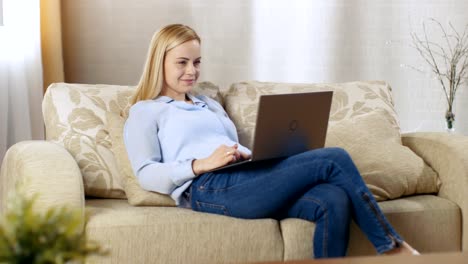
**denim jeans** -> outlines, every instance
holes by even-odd
[[[247,219],[272,218],[280,220],[286,218],[299,218],[315,222],[316,228],[313,239],[313,250],[315,258],[345,256],[349,238],[349,225],[352,217],[380,254],[399,246],[403,241],[389,223],[381,211],[367,187],[348,153],[341,148],[323,148],[302,153],[286,158],[250,163],[231,168],[203,174],[195,179],[190,188],[190,202],[193,210],[201,212],[212,213]]]

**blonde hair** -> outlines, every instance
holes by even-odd
[[[164,61],[166,53],[172,49],[188,41],[196,40],[200,43],[202,42],[196,32],[190,27],[180,24],[172,24],[164,27],[154,34],[152,38],[148,52],[146,61],[143,72],[137,87],[135,93],[131,99],[131,105],[137,103],[138,101],[152,99],[158,96],[160,93],[164,84]]]

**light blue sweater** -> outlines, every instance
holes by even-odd
[[[178,206],[181,201],[181,195],[190,185],[195,176],[192,169],[192,160],[209,157],[216,148],[223,144],[231,146],[238,142],[238,138],[236,128],[220,104],[211,98],[204,96],[196,96],[188,95],[195,104],[190,104],[183,101],[176,101],[166,96],[160,96],[153,100],[141,101],[132,106],[124,128],[124,140],[129,158],[134,172],[142,188],[146,190],[170,195]],[[239,150],[251,155],[250,150],[239,144]]]

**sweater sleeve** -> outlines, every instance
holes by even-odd
[[[162,162],[162,157],[160,144],[158,136],[157,114],[157,104],[149,102],[139,102],[133,106],[130,110],[129,116],[125,124],[124,133],[124,140],[128,155],[134,172],[142,188],[146,190],[167,194],[171,194],[173,190],[195,177],[192,168],[192,159],[170,162]]]

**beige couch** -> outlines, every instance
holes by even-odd
[[[1,210],[4,210],[7,196],[15,191],[15,186],[22,184],[29,194],[40,193],[39,210],[50,206],[61,205],[85,209],[91,214],[84,228],[89,239],[96,240],[110,249],[110,256],[97,260],[107,263],[214,263],[302,259],[312,257],[312,240],[315,224],[294,218],[278,221],[270,219],[246,220],[217,215],[204,214],[174,207],[172,201],[165,196],[140,190],[129,166],[121,138],[121,131],[133,86],[66,84],[51,84],[42,103],[48,140],[19,142],[8,150],[1,169]],[[457,251],[468,249],[468,220],[468,137],[442,133],[413,133],[400,136],[397,117],[393,107],[390,87],[385,82],[359,82],[339,84],[293,84],[245,82],[235,84],[221,92],[214,84],[202,83],[195,89],[220,101],[237,125],[241,143],[250,146],[256,113],[256,103],[260,94],[333,90],[334,94],[327,145],[344,147],[350,152],[387,217],[404,238],[422,252]],[[376,252],[353,223],[348,255],[372,255]]]

